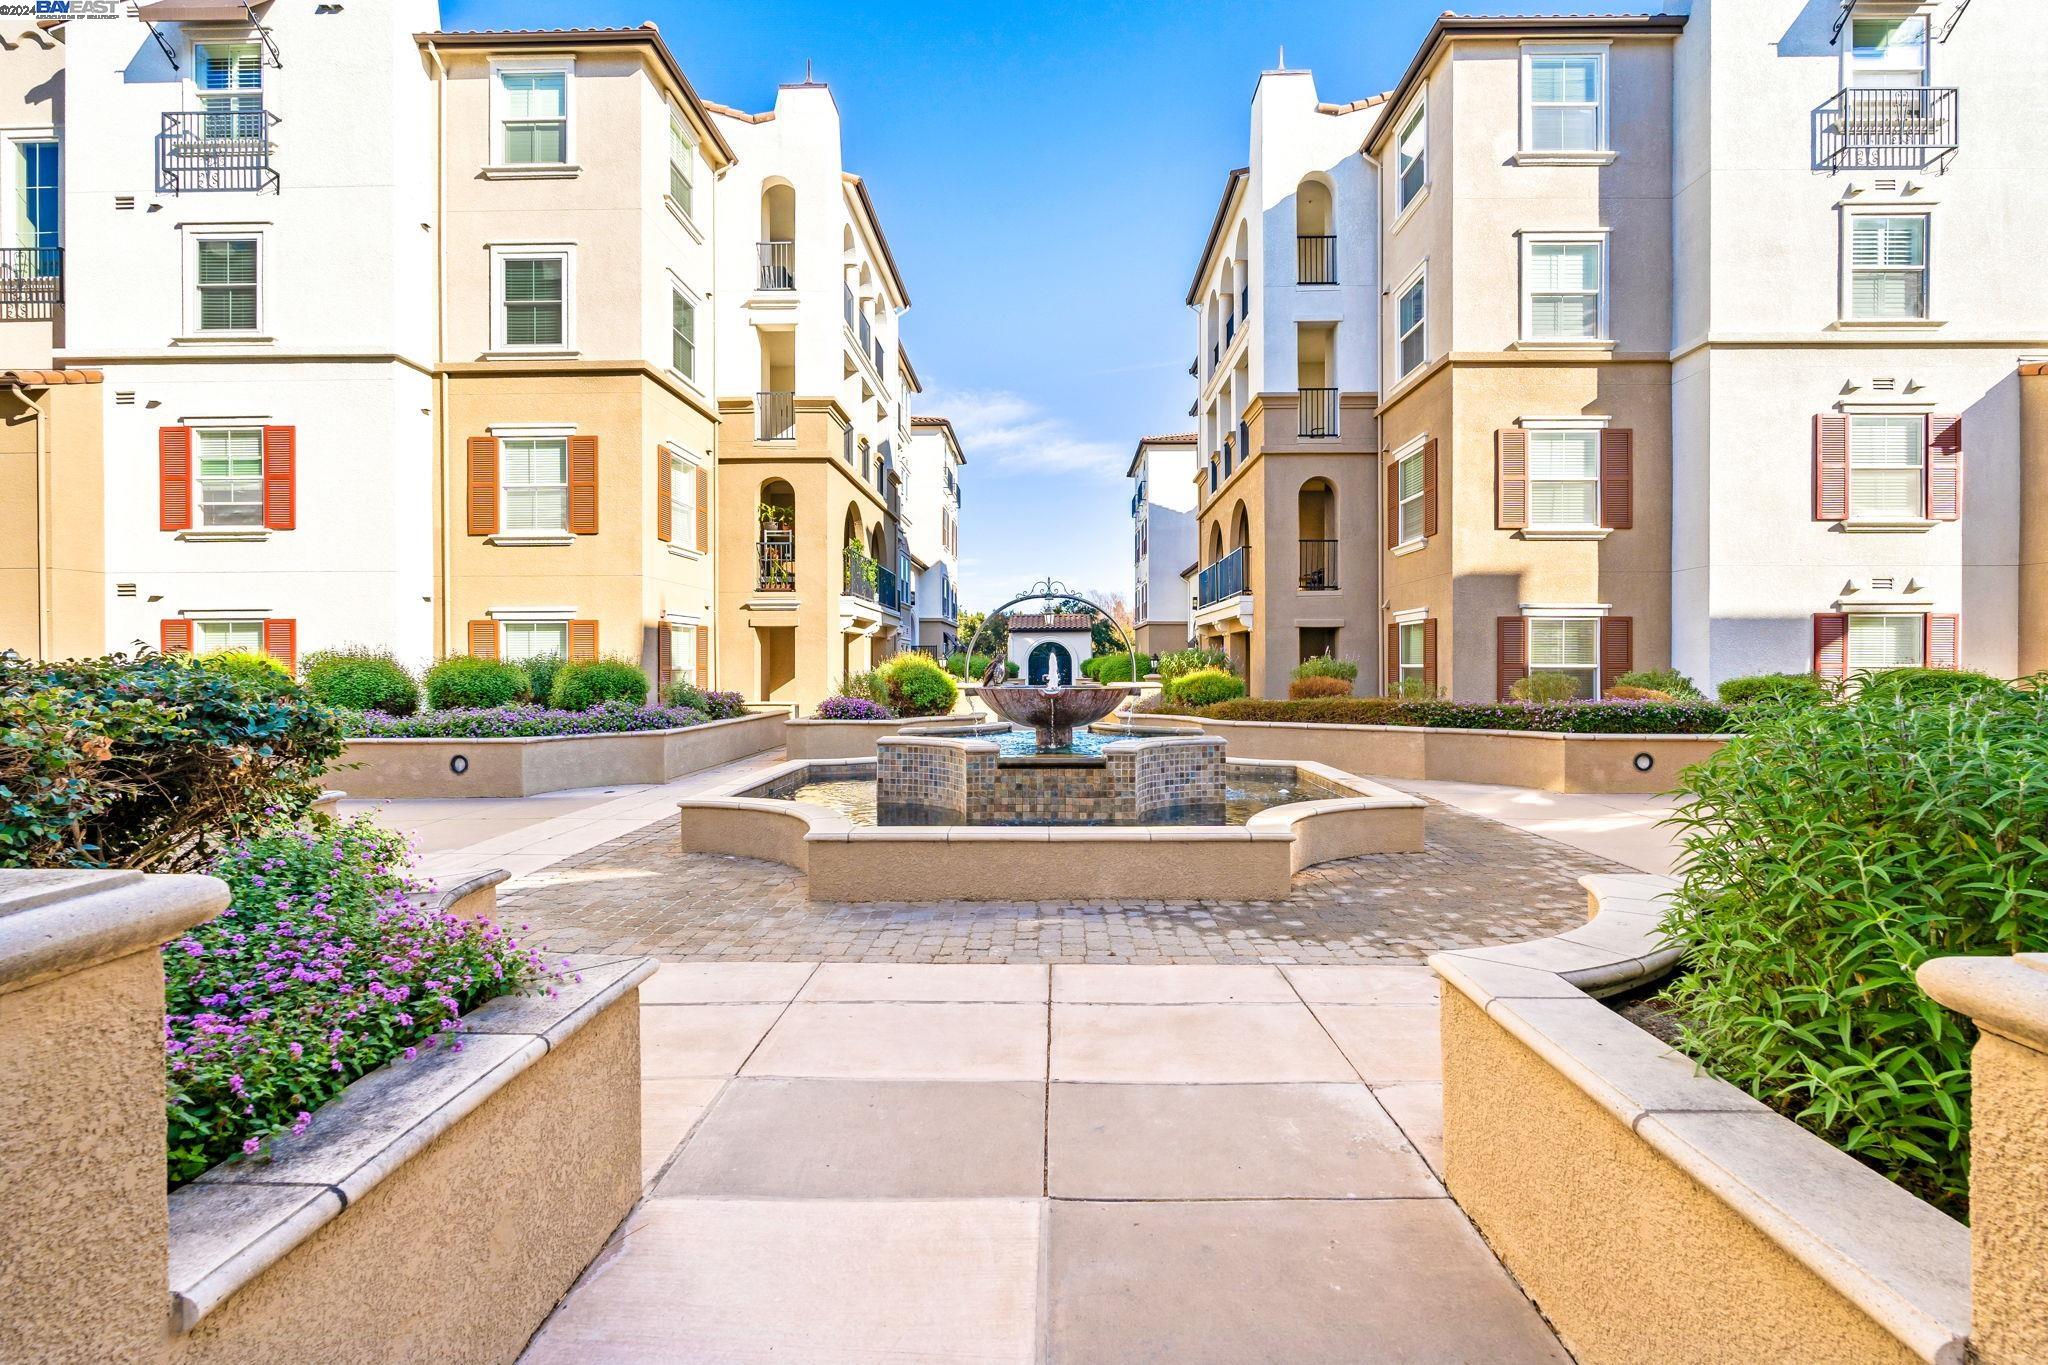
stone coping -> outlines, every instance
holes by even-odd
[[[53,869],[0,871],[0,994],[138,951],[150,949],[219,914],[229,904],[229,889],[220,879],[201,875],[153,875],[127,870]]]
[[[468,1015],[460,1053],[444,1047],[390,1063],[363,1076],[318,1111],[315,1122],[302,1137],[280,1137],[267,1161],[222,1163],[169,1195],[170,1330],[185,1333],[520,1075],[655,972],[654,959],[594,955],[565,959],[578,979],[564,980],[554,998],[542,994],[500,995]]]
[[[1440,977],[1614,1118],[1925,1361],[1957,1365],[1964,1359],[1971,1311],[1969,1229],[1677,1052],[1593,999],[1653,980],[1674,965],[1683,948],[1666,941],[1658,928],[1676,882],[1668,877],[1632,874],[1583,876],[1593,913],[1585,925],[1553,938],[1491,948],[1439,952],[1428,959]]]
[[[473,745],[530,745],[598,739],[619,739],[701,733],[781,716],[781,711],[763,711],[719,720],[709,720],[692,726],[534,736],[498,736],[473,738],[462,736],[344,736],[347,745],[378,745],[456,744]]]
[[[1156,723],[1201,726],[1253,727],[1288,730],[1327,729],[1403,734],[1425,733],[1436,734],[1503,736],[1552,740],[1627,740],[1647,742],[1695,741],[1726,741],[1739,737],[1737,732],[1711,733],[1636,733],[1580,732],[1462,727],[1377,724],[1313,721],[1262,721],[1238,720],[1215,717],[1153,714],[1151,719]]]
[[[1917,969],[1916,980],[1923,990],[1940,1003],[1971,1018],[1979,1028],[2040,1051],[2048,1051],[2048,953],[2023,953],[2011,956],[1959,956],[1930,959]]]

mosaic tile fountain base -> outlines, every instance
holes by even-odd
[[[1001,757],[995,745],[984,740],[899,736],[878,741],[876,765],[877,801],[883,824],[1048,825],[1129,825],[1150,823],[1166,814],[1213,813],[1213,823],[1222,823],[1225,806],[1224,741],[1215,738],[1187,736],[1138,739],[1112,745],[1101,757],[1058,755]]]

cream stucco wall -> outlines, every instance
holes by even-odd
[[[28,389],[25,396],[0,390],[0,649],[12,649],[26,657],[69,658],[103,651],[108,588],[104,571],[104,527],[100,514],[104,490],[101,385],[90,384]]]

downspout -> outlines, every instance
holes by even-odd
[[[433,42],[425,46],[435,69],[434,210],[435,263],[434,295],[435,307],[434,362],[435,404],[435,434],[433,462],[434,498],[439,513],[434,590],[435,613],[439,620],[439,653],[443,658],[453,653],[451,583],[453,503],[448,494],[447,454],[448,444],[448,383],[445,340],[445,279],[445,66]]]
[[[1384,442],[1380,403],[1387,387],[1384,351],[1385,269],[1385,234],[1379,219],[1381,204],[1380,180],[1381,162],[1361,149],[1359,155],[1371,169],[1375,220],[1373,232],[1375,248],[1375,294],[1372,301],[1375,374],[1374,444],[1378,452],[1375,481],[1370,499],[1374,534],[1370,543],[1378,567],[1375,577],[1376,619],[1373,643],[1376,652],[1384,653],[1390,616],[1390,604],[1384,580],[1389,567],[1385,546],[1385,486],[1388,451]],[[1378,681],[1385,695],[1388,659],[1379,659]]]
[[[48,469],[47,411],[29,395],[26,387],[19,383],[10,383],[9,387],[14,396],[34,414],[35,440],[36,599],[37,658],[47,660],[50,656],[50,605],[48,528],[50,517],[47,503]]]

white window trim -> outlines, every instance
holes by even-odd
[[[1428,262],[1425,258],[1410,274],[1394,292],[1391,299],[1392,317],[1392,363],[1396,370],[1395,385],[1428,369],[1430,352],[1430,323],[1427,288],[1428,282]],[[1400,309],[1401,302],[1419,283],[1422,288],[1422,313],[1419,325],[1422,340],[1421,357],[1413,369],[1401,370],[1402,331]]]
[[[184,108],[191,112],[204,112],[204,98],[235,94],[254,94],[260,97],[267,94],[268,82],[266,71],[271,65],[269,54],[256,30],[244,23],[189,33],[183,45],[189,75],[179,82],[181,99],[190,101]],[[204,46],[253,46],[257,49],[259,84],[252,90],[207,91],[200,88],[198,80],[201,65],[198,53]]]
[[[1838,250],[1838,318],[1831,326],[1836,329],[1904,328],[1921,329],[1941,327],[1946,323],[1936,315],[1937,281],[1933,266],[1935,250],[1934,216],[1929,205],[1897,206],[1859,203],[1853,206],[1844,205],[1840,214]],[[1924,220],[1922,277],[1923,315],[1911,318],[1860,318],[1852,315],[1854,271],[1852,263],[1854,222],[1863,217],[1899,218],[1918,217]]]
[[[63,201],[68,177],[62,137],[57,127],[11,128],[0,131],[0,169],[0,203],[10,207],[0,217],[0,246],[25,247],[31,245],[21,240],[12,207],[21,188],[18,169],[20,159],[17,148],[20,144],[51,143],[57,146],[59,240],[58,247],[62,248],[65,236],[66,215]]]
[[[1536,619],[1572,618],[1592,616],[1603,617],[1611,613],[1611,605],[1603,603],[1569,604],[1545,604],[1523,603],[1519,605],[1519,614],[1525,618]]]
[[[1609,55],[1611,43],[1605,40],[1579,42],[1522,42],[1519,63],[1520,76],[1518,149],[1513,159],[1517,165],[1607,165],[1616,159],[1610,132],[1612,91]],[[1599,92],[1596,149],[1542,150],[1533,147],[1533,91],[1532,58],[1540,56],[1596,56],[1599,60]]]
[[[191,453],[191,480],[192,526],[176,535],[178,540],[202,543],[263,541],[270,538],[271,531],[260,522],[252,526],[209,526],[203,524],[203,510],[200,442],[197,438],[201,432],[256,431],[259,444],[259,515],[263,504],[262,485],[267,472],[267,456],[262,447],[261,435],[264,427],[270,424],[268,419],[219,419],[209,418],[182,423],[192,429],[194,436]]]
[[[192,608],[180,609],[177,614],[179,618],[197,622],[236,622],[259,621],[269,618],[274,614],[274,609],[266,607],[246,607],[242,608]]]
[[[502,425],[487,426],[486,430],[499,441],[498,462],[498,515],[501,528],[507,526],[506,500],[510,487],[504,476],[504,441],[509,440],[560,440],[564,448],[565,511],[563,528],[559,530],[501,530],[485,538],[488,545],[518,547],[565,546],[574,544],[577,537],[567,529],[566,497],[567,479],[567,441],[575,432],[574,426],[533,424],[520,426]]]
[[[1421,630],[1427,620],[1426,609],[1412,612],[1397,613],[1393,619],[1397,629],[1395,663],[1397,682],[1404,687],[1412,674],[1417,681],[1426,682],[1426,634],[1422,637],[1424,658],[1412,666],[1405,661],[1405,646],[1408,629]]]
[[[1396,214],[1389,232],[1398,231],[1428,194],[1432,183],[1432,167],[1428,123],[1427,90],[1417,94],[1412,105],[1394,125],[1394,136],[1391,152],[1394,175]],[[1423,175],[1422,183],[1411,197],[1403,201],[1400,159],[1402,136],[1409,123],[1419,115],[1420,121]]]
[[[1567,231],[1518,231],[1518,267],[1519,321],[1516,349],[1610,349],[1614,346],[1610,315],[1611,288],[1610,279],[1611,246],[1609,228],[1601,227]],[[1599,271],[1596,307],[1596,336],[1582,338],[1539,338],[1532,335],[1533,312],[1533,292],[1530,283],[1530,262],[1534,245],[1577,245],[1594,244],[1599,248]]]
[[[487,608],[484,614],[487,618],[498,622],[565,623],[577,618],[577,607],[534,607],[530,608]]]
[[[706,325],[709,315],[703,298],[672,271],[667,273],[671,294],[664,330],[669,342],[669,363],[664,367],[689,388],[700,393],[705,392]],[[680,294],[692,305],[697,317],[697,335],[694,341],[695,355],[695,373],[686,373],[673,366],[674,346],[673,302],[675,294]]]
[[[687,146],[689,178],[694,208],[686,209],[673,198],[668,181],[668,172],[675,160],[666,154],[663,161],[662,199],[669,212],[697,243],[703,243],[703,235],[695,220],[694,203],[705,182],[699,172],[704,168],[701,153],[701,140],[682,108],[672,102],[666,102],[671,126],[680,128]]]
[[[1590,609],[1532,608],[1524,604],[1521,614],[1526,622],[1554,620],[1566,621],[1592,619],[1595,625],[1593,657],[1590,666],[1593,681],[1588,700],[1602,697],[1610,681],[1604,676],[1603,657],[1605,606],[1596,612]],[[1525,651],[1528,675],[1532,676],[1540,671],[1578,673],[1586,670],[1587,666],[1537,665],[1534,660],[1534,633],[1525,626]]]
[[[704,681],[696,677],[697,651],[697,633],[709,628],[698,617],[664,612],[661,618],[662,629],[671,632],[670,645],[671,670],[673,678],[701,688]],[[677,650],[673,632],[686,629],[691,632],[690,647],[682,651]]]
[[[1887,671],[1896,668],[1921,668],[1926,667],[1928,616],[1936,614],[1931,607],[1921,607],[1908,604],[1867,604],[1843,608],[1842,615],[1867,620],[1875,618],[1905,618],[1919,620],[1919,629],[1915,634],[1916,646],[1915,659],[1910,663],[1857,667],[1849,657],[1853,635],[1853,626],[1845,629],[1842,645],[1845,672],[1853,679],[1860,673]]]
[[[706,555],[695,548],[696,493],[694,483],[697,472],[706,467],[706,461],[700,455],[676,444],[665,442],[662,447],[664,457],[671,461],[671,505],[674,505],[675,478],[686,477],[691,481],[690,503],[692,518],[688,533],[688,544],[683,543],[684,528],[674,524],[672,515],[671,537],[666,546],[669,553],[690,560],[702,560]],[[666,618],[685,624],[691,623],[680,618]]]
[[[1939,46],[1934,29],[1933,0],[1878,0],[1874,3],[1850,4],[1850,13],[1845,20],[1840,41],[1840,89],[1852,89],[1855,67],[1853,26],[1857,19],[1921,17],[1926,25],[1926,40],[1924,48],[1923,86],[1931,87],[1935,84],[1934,69],[1937,50]]]
[[[184,272],[182,330],[174,343],[184,345],[269,343],[273,338],[265,331],[268,318],[266,291],[268,273],[267,224],[223,224],[180,224],[183,240],[181,251]],[[200,329],[198,265],[199,244],[203,241],[252,239],[256,242],[255,327],[246,330]]]
[[[1603,525],[1605,488],[1601,467],[1601,453],[1596,435],[1608,427],[1612,418],[1605,416],[1576,418],[1558,417],[1521,418],[1517,424],[1530,432],[1549,431],[1592,432],[1596,434],[1594,482],[1595,486],[1596,520],[1590,523],[1529,524],[1515,534],[1524,541],[1602,541],[1610,535],[1610,529]],[[1529,480],[1531,487],[1530,505],[1533,518],[1533,487],[1539,480],[1533,474],[1533,459]]]
[[[580,174],[581,168],[577,163],[577,133],[576,58],[570,54],[524,58],[492,58],[489,63],[489,81],[486,140],[481,173],[489,179],[566,178]],[[504,160],[503,123],[506,112],[501,76],[507,73],[545,73],[558,72],[564,76],[563,118],[564,124],[563,161],[554,163],[511,163]]]
[[[488,300],[491,313],[491,357],[535,355],[572,355],[576,353],[576,252],[574,243],[557,242],[493,243],[488,246],[489,263]],[[538,257],[559,257],[563,263],[563,337],[560,345],[511,345],[506,340],[504,286],[504,263],[509,259],[528,259]]]
[[[1413,537],[1399,537],[1402,509],[1409,500],[1398,495],[1401,465],[1410,459],[1420,459],[1428,441],[1427,433],[1412,438],[1389,457],[1395,473],[1396,502],[1395,507],[1397,540],[1393,548],[1395,554],[1403,554],[1422,547],[1426,541],[1426,536],[1419,534]],[[1414,497],[1417,501],[1426,496],[1426,490],[1418,490]]]

